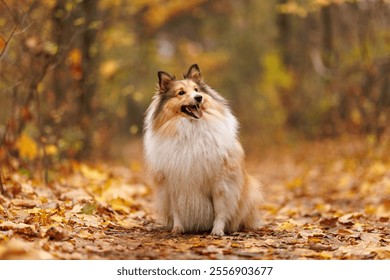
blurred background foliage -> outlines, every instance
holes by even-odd
[[[267,1],[245,0],[132,0],[0,0],[0,160],[16,167],[22,158],[26,162],[43,157],[43,166],[62,158],[86,158],[92,155],[108,157],[113,149],[107,147],[119,146],[130,138],[138,139],[142,134],[143,114],[154,93],[158,69],[180,76],[192,63],[198,63],[207,82],[218,91],[227,97],[240,121],[242,137],[250,147],[295,141],[299,139],[316,139],[351,134],[367,135],[379,141],[389,127],[390,115],[390,0],[271,0]]]

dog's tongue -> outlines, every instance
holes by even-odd
[[[198,118],[201,118],[203,113],[201,113],[203,112],[199,110],[199,106],[189,106],[188,108],[191,112],[193,114]]]

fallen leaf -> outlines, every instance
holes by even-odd
[[[284,230],[289,231],[293,230],[296,226],[295,224],[290,221],[286,221],[288,222],[282,222],[284,223],[280,224],[278,228],[280,229],[278,230]]]
[[[69,239],[69,235],[68,231],[58,226],[53,226],[48,229],[45,234],[45,237],[49,237],[49,239],[59,241],[67,240]]]
[[[53,259],[53,256],[49,253],[43,250],[35,248],[35,247],[31,242],[27,242],[23,240],[14,238],[8,241],[4,244],[0,245],[0,259],[5,260],[37,260],[42,259],[46,260]]]
[[[311,250],[318,251],[330,251],[334,250],[332,246],[327,244],[315,243],[309,243],[309,246]]]
[[[8,221],[7,221],[5,222],[0,223],[0,230],[6,231],[11,230],[16,233],[34,237],[39,235],[39,231],[35,226],[22,223],[15,223]]]
[[[11,205],[20,207],[33,208],[38,206],[41,205],[40,201],[28,199],[14,199],[12,200],[11,201]]]
[[[339,220],[339,218],[337,217],[333,217],[329,218],[325,218],[320,221],[320,226],[324,228],[328,228],[327,229],[336,227],[337,223]]]
[[[97,208],[95,203],[86,203],[82,208],[80,212],[78,213],[90,215],[94,213],[95,212]]]

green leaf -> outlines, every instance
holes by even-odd
[[[81,210],[80,213],[89,215],[93,214],[94,211],[96,211],[96,204],[92,203],[86,203]]]

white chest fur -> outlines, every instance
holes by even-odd
[[[150,168],[154,171],[159,171],[164,173],[168,180],[171,178],[177,182],[181,177],[185,180],[199,178],[212,177],[220,169],[227,152],[236,144],[237,126],[237,122],[234,116],[230,112],[226,112],[223,120],[218,118],[205,118],[198,120],[193,120],[186,118],[181,118],[175,122],[177,133],[172,137],[166,137],[162,136],[150,129],[145,132],[145,145],[146,159]]]

